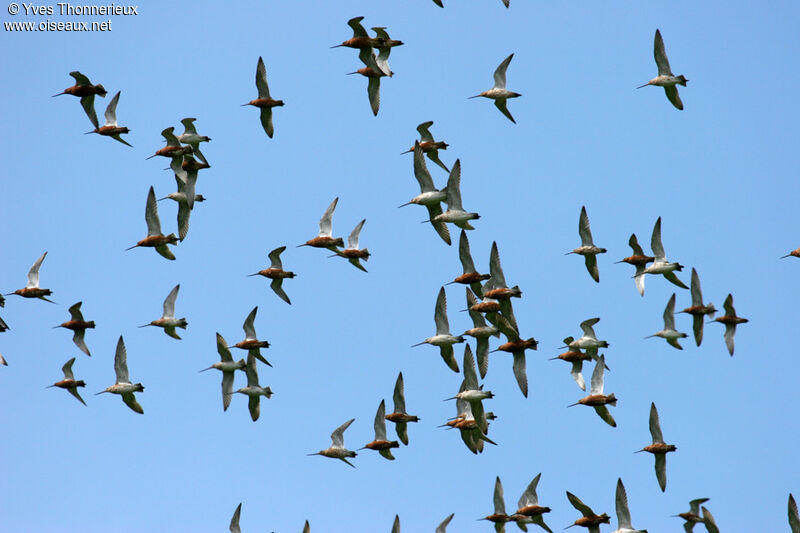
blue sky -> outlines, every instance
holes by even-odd
[[[242,531],[300,531],[307,518],[313,531],[389,531],[397,513],[404,531],[430,531],[452,512],[451,531],[491,531],[491,524],[475,520],[492,512],[494,478],[501,476],[509,511],[532,478],[540,471],[539,502],[552,508],[545,521],[556,531],[579,517],[564,495],[568,489],[597,511],[614,515],[615,480],[624,479],[635,527],[678,532],[689,500],[705,496],[720,528],[729,531],[787,531],[787,493],[800,494],[796,414],[798,358],[787,335],[796,330],[797,259],[777,259],[799,245],[796,216],[798,4],[778,1],[767,9],[750,2],[560,3],[445,0],[445,8],[418,0],[396,2],[140,4],[137,17],[112,17],[112,31],[103,33],[0,33],[3,50],[2,145],[0,291],[23,288],[30,265],[47,250],[40,279],[58,305],[10,296],[0,314],[12,329],[0,335],[0,351],[10,364],[0,369],[0,423],[4,429],[0,482],[3,531],[225,531],[237,503],[242,502]],[[446,165],[461,160],[463,207],[482,214],[469,238],[477,269],[487,272],[490,244],[497,241],[507,281],[524,292],[513,304],[522,334],[540,340],[538,352],[528,352],[529,398],[516,389],[509,354],[493,353],[485,383],[497,396],[486,405],[499,416],[488,435],[499,444],[474,457],[455,433],[435,427],[456,413],[451,401],[462,379],[445,367],[433,346],[409,347],[434,333],[433,310],[439,287],[461,273],[456,247],[441,243],[418,206],[395,208],[418,193],[409,153],[419,123],[429,120],[435,137],[451,144],[440,156]],[[662,328],[663,306],[678,289],[677,309],[690,305],[689,293],[651,276],[644,299],[635,291],[631,266],[612,263],[630,254],[627,237],[634,231],[647,251],[654,221],[661,215],[666,256],[685,265],[681,280],[697,268],[706,300],[720,306],[730,292],[740,315],[751,319],[737,330],[735,357],[727,355],[719,323],[707,325],[701,348],[686,338],[683,352],[646,336]],[[145,236],[144,203],[151,184],[160,198],[176,187],[164,158],[144,159],[163,146],[160,131],[190,116],[212,141],[202,148],[213,168],[201,172],[197,191],[209,199],[193,211],[189,234],[170,263],[148,249],[123,250]],[[264,353],[275,368],[259,367],[261,382],[276,392],[253,424],[241,395],[222,413],[219,373],[196,373],[216,361],[215,331],[233,344],[242,338],[241,322],[257,304],[256,329],[272,346]],[[606,389],[620,398],[612,429],[586,407],[565,408],[583,396],[561,361],[548,361],[583,319],[596,316],[598,336],[608,341]],[[357,468],[308,454],[329,446],[330,431],[353,416],[344,443],[353,450],[373,439],[372,420],[382,397],[389,405],[397,372],[404,372],[408,410],[422,418],[392,463],[365,449],[353,461]],[[395,77],[381,80],[381,113],[371,116],[364,77],[344,75],[361,67],[356,50],[328,48],[352,36],[346,20],[359,15],[406,43],[389,57]],[[99,117],[116,90],[123,91],[116,113],[134,149],[93,134],[76,97],[49,97],[72,84],[71,70],[79,70],[110,92],[95,102]],[[365,217],[360,243],[372,252],[365,274],[325,251],[294,247],[317,234],[320,214],[338,195],[333,234],[344,237]],[[131,379],[145,384],[140,417],[111,395],[91,396],[114,382],[113,353],[119,335],[125,336]],[[686,110],[674,110],[660,88],[633,89],[657,74],[652,48],[654,29],[660,28],[673,71],[691,80],[680,91]],[[664,437],[679,448],[667,457],[667,491],[659,491],[650,455],[632,453],[649,443],[649,403],[658,405]],[[267,139],[254,108],[239,106],[256,97],[254,74],[258,56],[264,56],[272,96],[287,103],[274,111],[275,137]],[[563,255],[578,245],[577,223],[581,205],[587,208],[596,244],[609,250],[599,258],[600,284],[592,282],[580,257]],[[512,51],[507,87],[524,95],[509,102],[516,126],[484,99],[466,99],[491,87],[493,70]],[[284,244],[284,267],[298,274],[283,284],[293,303],[290,307],[269,291],[268,280],[246,276],[266,266],[268,252]],[[190,323],[179,342],[155,328],[136,328],[160,316],[164,297],[180,282],[176,313]],[[68,319],[67,307],[78,301],[98,327],[85,335],[93,357],[78,352],[67,330],[50,328]],[[87,408],[51,385],[71,356],[76,377],[86,381]],[[454,334],[470,328],[462,286],[447,286],[449,320]],[[174,202],[158,204],[164,230],[176,231]],[[435,165],[428,166],[438,187],[448,176]],[[691,333],[690,317],[677,315],[678,330]],[[4,11],[0,19],[41,21],[48,17],[10,17]],[[50,20],[107,20],[52,16]]]

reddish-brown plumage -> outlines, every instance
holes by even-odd
[[[472,419],[465,419],[457,419],[451,422],[455,422],[453,427],[466,430],[469,429],[477,429],[478,427],[476,420]]]
[[[522,291],[517,288],[497,288],[488,291],[484,291],[484,297],[494,299],[508,299],[512,297],[521,297]]]
[[[244,340],[232,346],[234,347],[247,350],[259,348],[268,348],[270,344],[266,341],[261,341],[250,339],[252,340]]]
[[[359,69],[355,72],[367,77],[374,78],[379,78],[385,76],[384,72],[376,71],[369,67],[364,67]]]
[[[696,514],[689,512],[684,512],[686,513],[681,513],[676,516],[678,516],[689,522],[696,523],[704,522],[704,519],[700,516]]]
[[[487,301],[485,302],[480,302],[470,307],[470,310],[482,313],[495,312],[500,311],[500,304],[495,301]]]
[[[419,416],[409,415],[405,413],[391,413],[384,416],[385,419],[395,423],[404,422],[419,422]]]
[[[365,36],[357,36],[342,42],[340,46],[348,47],[358,49],[368,47],[378,47],[385,41],[382,39]]]
[[[589,354],[578,351],[567,351],[557,356],[557,358],[568,362],[587,361],[592,359]]]
[[[733,325],[750,322],[749,320],[741,317],[735,316],[726,315],[721,317],[714,319],[714,321],[727,325]]]
[[[662,454],[675,451],[677,450],[677,446],[673,445],[661,443],[654,443],[643,448],[642,451],[644,451],[655,454]]]
[[[432,150],[440,150],[438,149],[446,150],[449,145],[442,141],[419,141],[419,146],[424,153],[426,153]],[[409,151],[413,151],[415,147],[413,147]],[[484,279],[488,279],[488,277]]]
[[[130,132],[129,128],[125,127],[112,126],[103,126],[94,130],[94,134],[95,133],[106,136],[112,136],[125,133],[126,134]]]
[[[645,265],[650,262],[654,262],[654,257],[641,255],[632,255],[621,260],[621,262],[625,262],[632,265]]]
[[[339,253],[343,256],[349,259],[367,259],[371,255],[367,249],[344,249]]]
[[[702,315],[709,314],[716,311],[715,307],[709,306],[705,306],[702,305],[698,306],[693,306],[685,308],[682,312],[687,313],[693,315]]]
[[[605,512],[601,515],[586,516],[580,518],[573,523],[576,525],[589,528],[587,527],[598,525],[602,523],[610,524],[610,518]]]
[[[281,100],[277,100],[269,98],[259,98],[249,102],[247,105],[251,105],[260,108],[270,108],[278,106],[284,106],[284,102]]]
[[[167,146],[163,148],[156,151],[154,155],[158,156],[169,157],[176,157],[193,153],[193,147],[186,145],[188,146]]]
[[[79,330],[89,328],[95,328],[95,321],[70,320],[61,324],[60,326],[72,330]]]
[[[514,520],[510,516],[503,514],[493,514],[485,517],[486,520],[496,523],[503,523],[508,522]]]
[[[788,255],[800,258],[800,248],[794,250]]]
[[[149,247],[154,247],[167,244],[173,244],[178,242],[178,238],[173,234],[168,235],[151,235],[139,241],[136,246]]]
[[[318,236],[304,243],[309,246],[320,248],[328,248],[336,246],[344,247],[343,238],[336,238],[325,236]]]
[[[366,448],[379,451],[394,448],[399,448],[399,441],[375,440],[363,446]]]
[[[68,88],[64,90],[62,94],[68,94],[79,97],[83,97],[91,95],[98,94],[102,96],[106,96],[107,92],[102,85],[99,84],[95,85],[75,85]]]
[[[585,397],[578,401],[579,404],[591,406],[598,406],[616,402],[617,398],[613,395],[594,394]]]
[[[210,168],[210,165],[208,163],[204,163],[194,159],[188,160],[184,159],[181,166],[184,171],[194,171],[202,169]]]
[[[519,339],[515,341],[510,341],[503,344],[498,347],[497,350],[511,353],[521,351],[528,349],[536,349],[538,343],[535,339],[531,338],[529,339]]]
[[[516,514],[527,516],[535,516],[550,512],[552,510],[548,507],[536,505],[528,505],[517,510]]]
[[[14,294],[19,295],[26,298],[38,298],[44,296],[52,295],[52,291],[49,289],[45,289],[33,287],[15,290]]]
[[[53,384],[53,386],[58,387],[64,389],[69,389],[79,387],[85,387],[85,383],[83,380],[65,379]]]
[[[294,278],[295,276],[294,272],[284,270],[275,268],[270,268],[259,271],[257,274],[270,279],[277,279]]]
[[[482,274],[475,272],[470,273],[466,273],[459,276],[454,279],[453,282],[468,285],[474,283],[483,281],[489,279],[491,276],[488,274]]]

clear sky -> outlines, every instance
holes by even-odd
[[[579,518],[564,496],[568,489],[598,512],[609,512],[615,529],[614,492],[618,476],[626,484],[634,527],[679,532],[689,499],[704,497],[722,531],[787,531],[786,500],[800,492],[796,403],[800,362],[791,336],[797,331],[798,260],[778,258],[800,245],[797,228],[798,2],[616,2],[590,3],[481,0],[446,0],[442,10],[429,0],[341,2],[140,2],[137,16],[58,16],[9,16],[3,6],[0,21],[112,21],[111,32],[0,32],[2,55],[0,218],[0,292],[23,288],[30,265],[47,250],[40,281],[58,305],[9,295],[0,315],[12,329],[0,335],[0,351],[10,364],[1,368],[0,532],[225,531],[239,501],[242,531],[299,532],[307,518],[313,532],[389,531],[397,513],[404,531],[431,531],[452,512],[451,532],[492,531],[492,524],[475,520],[492,512],[494,478],[501,476],[509,512],[530,480],[540,471],[539,502],[552,508],[545,521],[557,531]],[[510,354],[493,353],[485,385],[497,395],[485,405],[498,415],[488,434],[497,444],[475,457],[455,432],[435,427],[451,417],[461,377],[447,369],[433,346],[409,347],[434,333],[433,309],[439,287],[461,273],[456,244],[446,246],[423,220],[427,212],[417,206],[395,207],[419,193],[409,153],[419,122],[434,120],[433,135],[451,145],[439,157],[448,165],[461,158],[463,207],[481,214],[469,236],[476,267],[487,272],[491,242],[497,241],[507,281],[524,291],[514,305],[522,335],[540,340],[538,352],[528,352],[529,398],[522,398],[512,375]],[[738,328],[734,358],[725,349],[722,324],[708,324],[701,348],[685,338],[682,352],[649,335],[661,329],[663,307],[675,291],[678,310],[690,305],[689,293],[651,276],[643,299],[635,290],[632,266],[612,263],[628,255],[631,232],[649,252],[650,232],[661,215],[666,256],[686,266],[678,276],[688,284],[693,266],[701,277],[704,298],[719,307],[730,292],[739,314],[751,320]],[[160,131],[195,116],[198,131],[213,138],[202,150],[213,167],[201,172],[197,190],[208,199],[194,208],[188,236],[168,262],[150,249],[123,250],[145,236],[144,205],[151,184],[160,198],[176,189],[165,158],[144,159],[163,146]],[[197,373],[217,360],[215,331],[233,344],[243,338],[242,321],[258,305],[257,332],[273,345],[263,352],[275,368],[259,367],[260,380],[276,392],[253,424],[241,394],[222,412],[219,372]],[[584,396],[561,361],[548,361],[584,319],[596,316],[598,337],[608,340],[606,390],[619,396],[613,429],[586,407],[565,407]],[[389,405],[397,372],[404,372],[408,411],[421,417],[392,463],[365,449],[353,461],[357,468],[310,454],[330,445],[330,431],[352,417],[344,443],[353,450],[373,439],[372,419],[382,397]],[[358,15],[406,43],[390,53],[394,78],[382,78],[380,114],[371,115],[364,77],[344,75],[361,67],[356,50],[330,47],[352,36],[346,20]],[[134,149],[94,134],[75,96],[50,97],[72,84],[77,69],[110,92],[95,102],[99,117],[113,94],[122,91],[116,115]],[[371,251],[367,275],[323,250],[294,247],[316,235],[321,212],[338,196],[333,235],[345,237],[365,217],[360,244]],[[660,28],[673,71],[691,80],[680,92],[686,110],[675,110],[658,87],[635,88],[658,74],[652,53],[655,28]],[[115,395],[91,395],[114,383],[113,348],[124,335],[131,378],[147,387],[138,397],[145,415],[134,414]],[[665,439],[679,448],[667,458],[667,491],[659,491],[650,454],[633,454],[649,443],[649,403],[657,403]],[[275,138],[267,139],[254,108],[239,106],[256,97],[254,74],[259,55],[265,60],[272,95],[287,104],[274,110]],[[580,206],[587,207],[596,244],[609,250],[599,257],[600,284],[591,280],[580,257],[563,254],[577,246]],[[515,126],[486,99],[466,99],[491,87],[493,70],[512,51],[507,87],[524,95],[508,102]],[[180,342],[142,325],[160,316],[164,297],[180,282],[176,313],[190,322]],[[276,298],[265,279],[246,276],[267,266],[267,252],[283,244],[284,267],[298,276],[283,283],[293,305]],[[98,326],[85,335],[93,357],[83,356],[60,325],[76,301]],[[447,286],[449,324],[456,335],[470,326],[462,285]],[[88,407],[49,385],[61,378],[61,365],[72,356]],[[176,203],[160,202],[165,232],[176,231]],[[691,334],[690,316],[676,315],[677,328]],[[448,176],[431,163],[433,181],[443,187]]]

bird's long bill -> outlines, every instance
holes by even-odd
[[[442,400],[445,401],[454,400],[458,398],[455,396],[453,397],[452,397]]]
[[[51,385],[46,387],[44,388],[50,388],[55,387],[55,385]]]
[[[431,223],[435,222],[431,219],[426,220],[420,222],[422,223]]]
[[[153,324],[148,324],[150,323],[143,325],[137,327],[141,328],[146,327],[151,325]]]
[[[297,245],[296,247],[308,246],[308,244],[306,243],[302,243],[304,244]]]
[[[644,339],[651,338],[655,337],[657,335],[651,335],[644,337]]]
[[[83,134],[88,134],[95,133],[95,130],[91,130],[91,131],[86,132]]]
[[[199,373],[209,370],[215,367],[211,366],[209,367],[204,369],[197,372]]]
[[[570,407],[578,405],[581,402],[577,402],[572,404],[571,404],[566,407]]]
[[[169,196],[164,196],[166,197],[160,198],[156,201],[161,201],[169,198],[167,197]]]
[[[415,347],[420,346],[427,343],[423,342],[425,341],[418,343],[411,346],[411,347]]]
[[[95,395],[97,395],[108,392],[109,391],[104,390],[94,394]]]
[[[260,275],[258,274],[260,273],[253,273],[255,274],[250,274],[246,276],[249,277]]]
[[[157,154],[154,154],[150,156],[145,159],[148,160],[154,157],[156,157]]]
[[[315,453],[307,454],[307,456],[321,455],[321,453],[317,452]]]
[[[468,97],[468,99],[476,98],[481,96],[480,94],[478,95]]]
[[[635,88],[637,89],[645,87],[649,85],[649,82],[645,84],[637,87]]]
[[[408,202],[398,206],[398,208],[404,207],[405,206],[410,205],[414,202]],[[786,257],[788,256],[783,256]]]
[[[125,249],[125,251],[128,251],[139,246],[138,244],[136,245],[135,245]]]
[[[625,262],[621,260],[621,261],[614,262],[613,264],[617,264]]]

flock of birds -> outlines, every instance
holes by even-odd
[[[420,138],[408,152],[413,152],[413,171],[421,193],[399,207],[414,204],[427,208],[427,222],[447,245],[452,244],[448,223],[460,228],[458,254],[464,271],[447,284],[465,285],[466,308],[474,327],[453,336],[448,319],[445,286],[440,288],[434,307],[435,334],[418,343],[435,346],[449,369],[464,376],[458,392],[447,400],[455,400],[456,416],[442,426],[458,430],[466,447],[475,454],[482,453],[485,443],[497,445],[489,436],[489,423],[497,417],[482,404],[495,396],[479,382],[487,376],[490,353],[499,351],[512,354],[512,370],[522,395],[527,397],[526,350],[537,350],[538,340],[523,337],[513,311],[512,298],[522,298],[521,288],[507,284],[496,242],[491,245],[488,274],[477,271],[466,234],[480,214],[464,210],[460,191],[461,165],[457,158],[450,170],[439,158],[439,150],[446,150],[449,144],[433,139],[430,120],[417,126]],[[153,186],[147,193],[145,216],[148,235],[129,248],[149,247],[168,260],[176,259],[170,248],[187,238],[191,211],[204,197],[196,192],[199,171],[210,167],[199,145],[212,139],[198,134],[192,117],[183,119],[184,133],[176,137],[173,126],[161,131],[167,145],[150,155],[168,158],[179,190],[164,197],[178,203],[177,232],[164,235],[158,213],[158,201]],[[634,282],[638,293],[644,297],[646,275],[661,276],[679,288],[690,290],[691,305],[679,312],[692,315],[694,340],[700,347],[706,318],[725,325],[724,342],[733,357],[735,327],[748,321],[736,314],[731,293],[725,299],[723,316],[714,318],[717,310],[712,303],[704,304],[698,273],[693,268],[689,288],[676,275],[684,266],[666,259],[659,216],[651,234],[652,257],[646,254],[633,233],[628,242],[634,254],[619,260],[635,267]],[[260,397],[271,398],[273,391],[259,384],[257,362],[271,366],[261,353],[270,343],[257,337],[255,323],[258,306],[244,320],[245,339],[230,347],[224,337],[216,332],[216,344],[220,360],[202,371],[216,369],[222,373],[222,410],[227,410],[235,393],[246,395],[252,421],[260,419]],[[580,322],[581,338],[565,337],[565,352],[553,358],[571,363],[570,375],[581,390],[586,390],[582,364],[594,362],[589,394],[572,405],[592,406],[603,421],[615,428],[616,423],[608,408],[618,402],[614,393],[604,394],[605,355],[598,352],[610,344],[598,338],[594,329],[601,318],[595,317]],[[378,114],[380,78],[393,76],[387,61],[392,48],[404,43],[390,38],[384,27],[374,27],[375,37],[368,36],[358,16],[348,21],[354,36],[336,46],[356,48],[365,67],[353,72],[368,77],[368,97],[373,114]],[[380,402],[374,420],[374,439],[360,448],[374,450],[388,460],[395,460],[391,450],[409,444],[408,424],[419,422],[419,417],[407,413],[402,372],[397,377],[393,395],[394,410],[387,415],[385,401]],[[539,505],[536,490],[541,477],[538,473],[522,494],[516,511],[507,515],[500,477],[494,487],[494,512],[484,517],[501,533],[509,521],[526,531],[530,523],[552,533],[543,517],[551,508]],[[365,272],[370,252],[358,244],[366,220],[361,220],[350,233],[346,247],[342,237],[334,237],[332,220],[338,201],[335,197],[320,219],[318,235],[300,245],[327,250]],[[115,93],[105,111],[105,125],[99,126],[93,97],[107,95],[106,89],[78,71],[69,73],[77,83],[60,93],[78,97],[96,132],[130,146],[121,136],[130,130],[119,126],[115,115],[121,92]],[[118,394],[129,408],[141,415],[144,411],[134,394],[146,390],[142,383],[131,383],[124,340],[120,335],[114,356],[115,383],[99,393]],[[653,50],[659,74],[645,85],[663,86],[670,103],[683,110],[676,86],[686,86],[686,77],[672,75],[660,32],[656,30]],[[664,440],[656,406],[652,403],[648,422],[653,442],[638,451],[654,454],[656,479],[661,490],[666,491],[666,454],[678,449]],[[600,283],[598,256],[608,251],[594,244],[586,207],[580,208],[578,229],[581,245],[566,254],[582,255],[591,279]],[[264,60],[259,56],[256,69],[257,98],[243,105],[259,107],[261,124],[269,138],[274,134],[272,108],[285,103],[270,96]],[[249,275],[267,277],[276,296],[291,305],[282,283],[296,274],[283,268],[281,257],[287,246],[281,246],[268,253],[269,267]],[[506,89],[506,71],[513,57],[511,53],[494,72],[494,87],[470,98],[487,97],[513,123],[506,101],[521,95]],[[155,326],[179,341],[178,329],[187,329],[187,318],[176,318],[175,309],[180,285],[176,285],[164,299],[162,316],[140,327]],[[95,328],[95,321],[85,321],[79,301],[67,309],[71,319],[55,327],[73,330],[73,342],[87,357],[91,355],[85,339],[86,330]],[[352,467],[358,452],[345,448],[344,433],[355,420],[351,418],[332,431],[330,447],[311,454],[337,459]],[[709,532],[719,531],[711,513],[703,505],[709,498],[692,499],[689,511],[679,514],[688,533],[701,522]],[[675,319],[676,293],[672,294],[663,313],[664,327],[649,337],[660,337],[679,350],[679,340],[689,336],[677,329]],[[39,272],[47,251],[30,268],[27,285],[9,294],[51,302],[52,290],[41,288]],[[572,493],[566,492],[568,500],[582,516],[573,523],[598,533],[600,524],[611,523],[608,513],[597,514]],[[633,527],[623,482],[618,478],[616,493],[617,533],[644,532]],[[75,356],[62,365],[63,379],[50,386],[64,389],[86,406],[78,390],[87,384],[74,378]],[[426,165],[425,156],[449,174],[445,188],[437,189]],[[789,495],[789,521],[792,533],[800,533],[800,521],[794,499]],[[244,371],[248,385],[234,391],[235,372]],[[239,533],[240,503],[231,519],[230,531]],[[386,419],[394,424],[399,442],[387,438]],[[454,344],[465,343],[461,367],[455,357]],[[233,360],[231,347],[247,351],[247,359]],[[490,338],[503,335],[506,341],[490,351]],[[435,530],[443,533],[453,517],[452,513]],[[395,517],[392,532],[400,532],[400,517]],[[800,257],[800,248],[783,257]],[[475,338],[475,355],[466,337]],[[0,317],[0,332],[9,328]],[[311,531],[306,521],[303,532]]]

